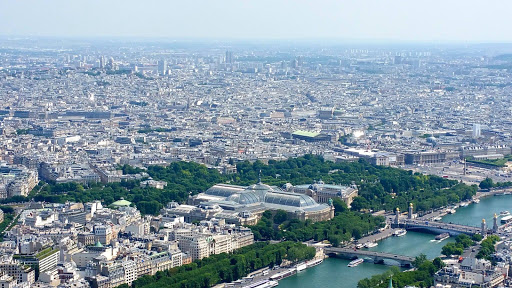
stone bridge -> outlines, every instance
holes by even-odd
[[[402,220],[398,223],[393,223],[391,228],[399,228],[408,230],[413,231],[425,232],[435,234],[448,233],[452,236],[463,234],[472,235],[481,233],[481,228],[456,224],[452,224],[441,222],[424,221],[412,219],[408,219],[406,220]],[[487,233],[492,233],[492,231],[487,231]]]
[[[382,263],[386,260],[392,260],[397,262],[400,266],[405,267],[410,267],[415,259],[414,257],[405,256],[388,253],[372,251],[352,249],[348,248],[327,247],[323,249],[326,254],[335,254],[342,257],[350,259],[361,258],[372,258],[374,263]]]

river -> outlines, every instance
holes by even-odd
[[[330,258],[325,260],[322,264],[298,273],[298,274],[279,281],[279,288],[308,288],[312,287],[333,288],[352,288],[356,287],[359,280],[387,271],[389,266],[370,263],[366,262],[356,267],[351,268],[347,267],[348,260],[337,258]],[[434,240],[435,235],[426,234],[414,232],[408,232],[404,237],[391,237],[380,241],[378,246],[369,249],[373,251],[379,251],[400,254],[410,256],[416,256],[423,253],[430,259],[440,255],[441,248],[447,243],[453,241],[453,238],[447,239],[441,242]],[[488,225],[492,225],[492,219],[494,214],[505,210],[512,211],[512,196],[505,195],[503,196],[492,196],[481,198],[480,204],[471,204],[466,207],[459,208],[456,213],[444,217],[442,221],[474,226],[479,227],[482,219],[486,219]]]

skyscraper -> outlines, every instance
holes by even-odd
[[[479,124],[473,124],[472,137],[475,138],[479,138],[481,135],[481,125]]]
[[[225,62],[228,63],[233,63],[233,52],[231,51],[226,51],[226,55],[225,59],[226,57]]]
[[[159,60],[157,64],[158,64],[158,74],[161,75],[167,75],[167,64],[166,60]]]

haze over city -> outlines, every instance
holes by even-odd
[[[510,1],[485,1],[471,0],[441,1],[414,1],[400,0],[384,1],[374,0],[352,1],[323,0],[317,1],[273,1],[269,0],[253,1],[224,0],[214,1],[174,1],[154,0],[148,1],[126,0],[103,1],[99,0],[83,1],[51,0],[47,1],[29,0],[5,0],[0,2],[0,35],[26,36],[107,37],[134,37],[230,39],[318,39],[384,41],[407,41],[490,42],[512,42],[512,31],[506,28],[512,26],[512,20],[509,16],[512,6]]]
[[[1,0],[0,5],[0,288],[311,288],[439,288],[512,287],[512,38],[512,1],[376,1],[284,1],[44,0]]]

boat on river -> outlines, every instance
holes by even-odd
[[[301,263],[297,264],[295,268],[296,268],[297,272],[299,272],[306,269],[307,268],[307,264],[303,262],[304,263]]]
[[[473,199],[473,203],[477,204],[480,203],[480,199],[476,198],[477,199]]]
[[[306,262],[307,268],[313,267],[318,265],[322,263],[323,263],[323,259],[322,258],[318,258],[320,259],[317,259]]]
[[[248,286],[244,286],[247,288],[270,288],[278,286],[278,282],[276,281],[270,280],[266,279],[268,280],[263,280],[256,283],[254,283]]]
[[[365,245],[366,248],[372,248],[378,246],[378,243],[376,242],[367,242]]]
[[[510,215],[510,212],[508,211],[501,211],[500,214],[500,216],[506,216]]]
[[[435,238],[435,240],[441,241],[446,239],[450,237],[450,234],[448,233],[444,233],[437,235]]]
[[[400,230],[396,230],[393,234],[394,236],[399,237],[405,236],[407,232],[405,229],[398,229]]]
[[[275,280],[280,280],[293,275],[297,273],[296,269],[289,269],[285,271],[275,274],[270,277],[270,280],[277,281]]]
[[[356,259],[350,262],[347,266],[350,267],[355,267],[359,265],[364,262],[364,260],[360,258]]]

